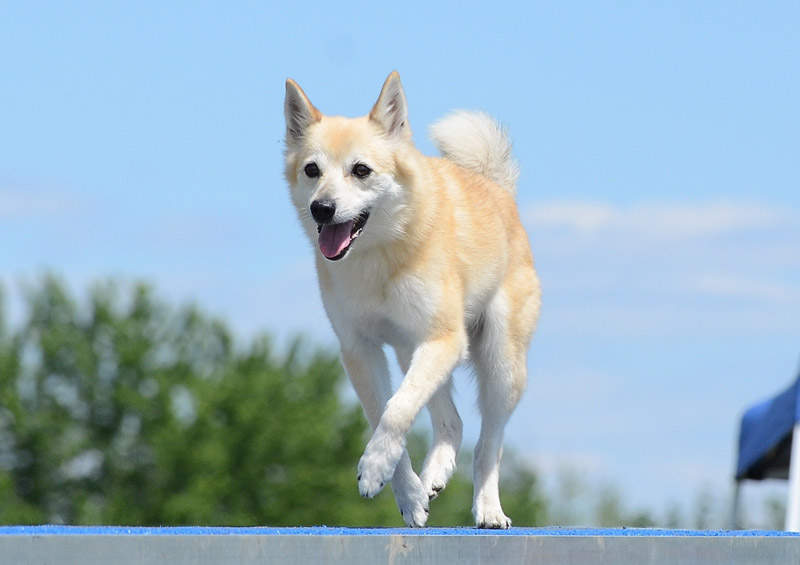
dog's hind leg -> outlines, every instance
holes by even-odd
[[[525,388],[527,375],[526,366],[526,350],[538,307],[530,303],[533,297],[523,300],[523,307],[518,310],[510,305],[505,292],[501,290],[491,301],[484,314],[481,326],[471,338],[470,354],[478,377],[479,395],[479,405],[482,417],[480,436],[475,449],[473,466],[474,482],[473,514],[478,528],[510,528],[511,520],[503,513],[499,496],[499,480],[504,428]]]
[[[433,439],[431,447],[425,459],[420,477],[430,499],[435,498],[446,485],[456,468],[456,457],[461,444],[462,436],[462,422],[452,399],[452,376],[446,383],[434,393],[427,405],[431,420],[433,432]],[[398,362],[404,374],[409,370],[412,352],[397,350]]]
[[[444,386],[435,393],[428,404],[434,434],[433,442],[424,462],[420,477],[430,499],[435,498],[446,485],[456,468],[456,459],[462,436],[462,421],[453,402],[451,393],[452,377]]]
[[[386,403],[391,395],[391,382],[385,355],[379,345],[365,342],[361,342],[348,347],[342,347],[342,359],[347,373],[356,391],[373,432],[378,424]],[[413,470],[408,453],[404,450],[391,478],[391,485],[399,509],[406,524],[411,527],[423,527],[428,519],[429,500],[427,492],[420,479]]]

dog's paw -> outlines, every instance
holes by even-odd
[[[474,512],[475,521],[477,528],[486,529],[509,529],[512,523],[511,519],[504,514],[499,507],[493,510],[475,511]]]
[[[393,489],[398,506],[403,519],[408,527],[424,527],[427,521],[429,514],[429,499],[426,491],[418,477],[412,474],[411,481],[399,481],[396,475],[393,480]]]
[[[430,500],[435,499],[444,488],[454,472],[456,468],[456,461],[455,452],[451,446],[435,446],[426,459],[420,478]]]
[[[383,474],[364,463],[363,456],[359,463],[357,479],[359,492],[362,497],[369,498],[373,498],[384,488],[386,481]]]
[[[385,435],[380,436],[376,434],[369,442],[358,464],[358,486],[361,496],[371,498],[378,494],[391,478],[405,447],[402,442],[393,440]]]

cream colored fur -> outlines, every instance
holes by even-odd
[[[512,195],[518,171],[510,152],[510,142],[501,128],[485,114],[460,112],[445,118],[431,129],[444,158],[422,156],[412,143],[405,95],[397,73],[390,74],[370,115],[353,119],[322,115],[294,81],[288,79],[285,109],[287,125],[285,174],[302,224],[313,246],[318,248],[318,229],[309,209],[313,201],[335,202],[334,224],[349,222],[368,209],[368,222],[340,260],[328,260],[317,248],[316,265],[322,301],[340,343],[343,363],[374,432],[358,465],[358,488],[363,496],[372,497],[390,480],[401,513],[409,526],[425,526],[429,503],[447,483],[455,468],[463,427],[451,397],[451,373],[458,364],[469,359],[477,373],[482,426],[475,452],[473,513],[478,527],[507,528],[512,523],[500,506],[498,482],[504,428],[526,385],[526,352],[540,311],[540,289],[529,245]],[[416,416],[427,404],[434,431],[433,444],[419,475],[414,472],[405,449],[405,436]],[[391,346],[406,377],[393,393],[383,344]],[[372,170],[364,179],[355,174],[358,163]],[[308,176],[308,164],[318,166],[319,176]]]
[[[430,126],[430,135],[444,157],[467,169],[478,173],[513,192],[519,176],[519,168],[512,155],[512,145],[504,129],[488,115],[482,112],[461,111],[454,112]]]

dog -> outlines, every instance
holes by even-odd
[[[482,424],[474,455],[474,494],[472,511],[478,528],[509,528],[512,522],[502,511],[499,495],[499,470],[505,425],[526,387],[526,353],[539,316],[541,291],[529,243],[513,198],[518,172],[505,131],[485,113],[458,111],[433,124],[430,132],[443,157],[426,157],[415,148],[408,119],[407,101],[398,72],[391,72],[368,116],[353,118],[322,115],[295,81],[287,78],[285,102],[285,175],[299,218],[315,250],[319,286],[324,307],[340,343],[342,361],[373,431],[358,465],[357,481],[360,494],[371,499],[390,481],[402,517],[409,527],[424,527],[431,503],[454,473],[463,425],[452,399],[452,370],[467,359],[475,370]],[[416,416],[427,405],[433,428],[433,440],[419,476],[413,471],[404,439]],[[392,346],[405,377],[393,395],[384,345]]]

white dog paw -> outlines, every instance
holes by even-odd
[[[427,458],[422,472],[420,478],[430,500],[435,499],[444,488],[454,472],[456,467],[455,451],[451,448],[443,446],[434,449]]]
[[[398,507],[403,518],[407,526],[413,528],[425,526],[429,515],[429,499],[427,493],[419,479],[414,475],[415,483],[411,484],[400,484],[394,485],[398,478],[393,479],[393,488]]]
[[[511,519],[504,514],[499,506],[497,508],[492,510],[474,511],[475,522],[477,527],[483,529],[509,529],[512,523]]]
[[[369,442],[358,464],[358,486],[361,496],[371,498],[378,494],[391,478],[404,449],[402,442],[392,440],[385,436],[379,438],[376,434]]]
[[[383,488],[387,480],[385,474],[364,463],[363,456],[359,463],[357,480],[359,492],[362,497],[372,498],[378,494]]]

